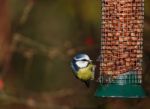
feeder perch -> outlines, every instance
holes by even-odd
[[[142,83],[142,78],[143,46],[143,40],[142,35],[143,37],[144,19],[144,0],[102,0],[102,12],[101,33],[101,43],[100,72],[98,82],[99,80],[100,84],[95,94],[98,97],[117,97],[134,98],[145,97],[145,94],[143,89],[141,85]]]

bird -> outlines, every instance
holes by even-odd
[[[78,79],[85,83],[85,84],[89,89],[90,85],[90,81],[93,80],[94,80],[94,70],[95,66],[93,65],[92,61],[88,55],[83,53],[82,54],[78,54],[75,56],[73,58],[71,62],[71,67],[73,71],[73,73],[77,79]]]

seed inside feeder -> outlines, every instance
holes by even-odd
[[[142,74],[141,70],[142,68],[141,64],[142,58],[142,41],[144,16],[143,13],[143,0],[102,0],[102,26],[101,33],[102,31],[101,48],[101,56],[106,59],[101,59],[100,70],[100,74],[107,75],[114,77],[117,75],[125,73],[132,70],[133,71],[137,72],[138,74]]]

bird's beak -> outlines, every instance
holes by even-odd
[[[90,63],[92,63],[92,60],[89,60]]]

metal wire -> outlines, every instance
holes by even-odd
[[[142,76],[143,48],[143,40],[142,35],[143,37],[144,19],[144,0],[102,0],[102,13],[101,34],[101,52],[100,69],[100,73],[99,82],[102,83],[118,83],[118,81],[125,83],[126,82],[130,84],[140,84],[142,81]]]

